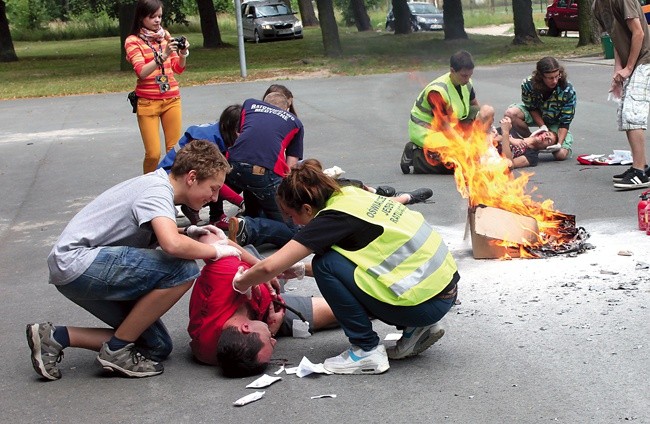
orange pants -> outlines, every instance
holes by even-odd
[[[155,170],[160,160],[161,154],[160,132],[159,130],[161,123],[165,139],[165,153],[174,147],[180,138],[182,130],[182,114],[180,97],[159,100],[138,98],[137,119],[144,145],[145,153],[143,164],[143,172],[147,173]]]

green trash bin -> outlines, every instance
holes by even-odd
[[[608,34],[604,34],[602,35],[601,36],[601,43],[603,48],[604,56],[605,59],[614,59],[614,48],[613,43],[610,36]]]

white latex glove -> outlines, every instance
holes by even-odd
[[[238,284],[239,282],[247,271],[244,267],[240,266],[237,271],[233,278],[232,283],[233,290],[241,294],[242,294],[246,295],[248,299],[252,298],[251,286],[247,290],[243,291],[238,288]]]
[[[218,260],[225,257],[235,256],[239,259],[241,254],[240,250],[235,247],[228,244],[227,241],[221,240],[212,244],[211,244],[215,249],[215,258],[212,260]]]
[[[217,227],[213,225],[204,225],[206,226],[199,227],[199,228],[207,230],[208,232],[204,233],[206,234],[210,233],[215,234],[220,241],[225,240],[229,239],[228,238],[222,230]]]
[[[196,240],[197,240],[202,236],[206,235],[210,233],[211,232],[206,229],[203,228],[205,227],[200,227],[196,225],[190,225],[184,229],[184,234]]]
[[[296,263],[279,275],[279,278],[284,279],[293,279],[302,280],[305,275],[305,263],[301,261]]]

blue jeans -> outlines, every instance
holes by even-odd
[[[260,175],[253,174],[253,165],[239,162],[231,162],[232,170],[228,175],[228,181],[232,180],[235,186],[243,188],[243,194],[245,205],[245,215],[253,217],[263,216],[277,221],[284,222],[284,219],[276,202],[276,190],[281,181],[281,177],[276,174],[271,170],[266,170],[264,174]]]
[[[90,267],[79,277],[68,284],[55,286],[63,295],[114,329],[121,324],[139,299],[155,289],[166,289],[178,286],[194,279],[199,276],[199,268],[195,261],[176,258],[158,249],[147,249],[119,246],[102,248]],[[172,351],[172,340],[164,324],[159,318],[154,324],[144,331],[136,342],[136,346],[146,356],[156,361],[164,360]]]
[[[242,240],[242,244],[249,244],[255,246],[259,246],[267,243],[272,244],[277,247],[281,247],[291,240],[297,231],[297,226],[290,226],[285,223],[265,218],[252,218],[247,216],[243,218],[244,220],[244,232],[245,236]]]
[[[395,306],[376,299],[362,291],[356,284],[354,277],[355,264],[340,254],[334,251],[328,251],[324,255],[315,257],[312,262],[313,274],[321,293],[331,308],[340,325],[343,329],[351,344],[358,346],[367,351],[376,347],[379,343],[379,337],[372,327],[371,316],[376,318],[390,325],[394,325],[399,328],[428,326],[438,322],[450,309],[455,299],[430,299],[418,305],[412,306]]]

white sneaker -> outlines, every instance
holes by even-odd
[[[438,322],[429,326],[421,327],[408,327],[403,330],[402,336],[395,345],[387,348],[387,354],[390,359],[401,359],[417,355],[427,349],[441,338],[444,334],[445,330]]]
[[[324,361],[323,366],[326,370],[336,374],[379,374],[389,370],[389,365],[388,358],[385,347],[380,344],[377,347],[369,351],[365,351],[358,347],[353,345],[347,350],[341,354],[335,357],[329,358]]]

